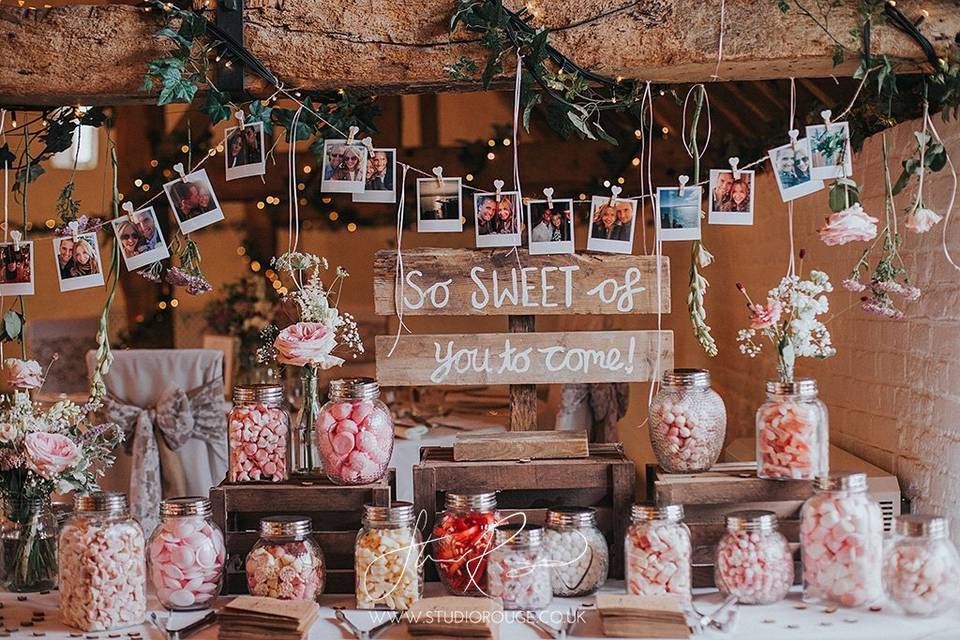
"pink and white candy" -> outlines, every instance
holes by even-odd
[[[628,529],[625,543],[626,557],[626,585],[628,593],[642,596],[670,594],[678,594],[686,603],[691,601],[691,539],[688,531],[681,523],[653,522],[636,522]]]
[[[784,598],[793,582],[794,575],[793,560],[786,538],[776,532],[764,533],[753,531],[726,532],[718,544],[715,571],[715,583],[724,595],[735,595],[741,604],[770,604]]]
[[[487,569],[489,594],[491,598],[499,599],[504,609],[517,610],[533,610],[547,608],[552,600],[552,588],[549,562],[538,552],[502,548],[506,550],[495,550],[491,554]]]
[[[317,422],[315,433],[316,443],[322,457],[325,473],[335,482],[346,484],[359,484],[373,482],[381,478],[385,472],[392,454],[394,442],[393,421],[386,407],[381,403],[371,400],[334,401],[325,406]]]
[[[225,559],[224,539],[220,530],[205,518],[197,516],[165,518],[151,538],[148,554],[151,581],[162,605],[168,609],[183,610],[202,608],[209,605],[220,591]]]
[[[277,482],[287,479],[287,442],[289,426],[287,413],[282,409],[261,403],[236,405],[230,413],[228,433],[230,453],[228,481],[233,482],[256,481],[270,481]]]
[[[690,473],[708,470],[718,459],[725,436],[726,414],[722,400],[714,393],[698,391],[673,399],[667,398],[651,406],[650,417],[652,443],[660,465],[665,471],[673,473]]]
[[[247,577],[248,589],[251,595],[290,600],[316,600],[323,592],[325,580],[325,569],[322,555],[312,545],[303,541],[282,543],[270,543],[254,548],[247,556],[245,566]]]
[[[886,555],[883,568],[883,583],[886,596],[908,614],[922,616],[939,615],[960,605],[960,562],[955,549],[948,540],[921,541],[914,542],[902,542],[892,547]]]
[[[823,445],[819,440],[819,428],[822,417],[820,409],[813,403],[790,402],[771,403],[761,408],[758,418],[758,475],[764,478],[811,479],[825,472],[826,461],[822,455]]]

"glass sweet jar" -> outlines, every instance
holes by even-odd
[[[881,598],[883,594],[881,575],[883,552],[883,526],[881,508],[869,495],[866,473],[846,473],[817,478],[815,495],[806,501],[801,510],[800,538],[803,574],[803,597],[806,602],[837,604],[848,607],[867,605]]]
[[[609,550],[606,540],[596,524],[596,513],[594,509],[585,507],[560,507],[547,510],[543,545],[550,564],[553,595],[563,597],[584,596],[595,592],[606,582],[609,568]]]
[[[776,530],[778,526],[776,515],[769,511],[739,511],[728,514],[725,519],[726,531],[717,545],[715,565],[715,584],[724,596],[733,595],[742,604],[769,604],[783,600],[794,580],[793,559],[786,538]]]
[[[650,434],[652,446],[660,467],[667,473],[696,473],[709,470],[719,457],[725,437],[726,425],[726,410],[722,398],[711,388],[709,371],[702,369],[672,369],[664,373],[660,389],[649,407]]]
[[[130,516],[126,494],[114,492],[102,492],[75,497],[74,512],[61,529],[59,543],[59,605],[61,620],[68,625],[84,631],[106,631],[143,623],[147,614],[146,589],[145,542],[141,526]]]
[[[488,595],[499,601],[505,610],[534,610],[546,608],[553,599],[549,558],[543,546],[544,528],[537,525],[523,524],[506,524],[498,526],[495,530],[494,548],[491,552],[488,567]]]
[[[685,604],[691,603],[691,560],[692,548],[690,531],[683,521],[684,514],[682,505],[668,505],[663,507],[633,505],[631,512],[631,523],[627,530],[625,538],[625,579],[627,593],[641,596],[677,594]]]
[[[936,616],[957,608],[960,603],[960,558],[949,536],[947,519],[937,516],[916,514],[899,516],[894,523],[894,534],[885,550],[883,566],[883,585],[886,596],[906,614],[918,616]]]
[[[432,553],[440,579],[450,592],[457,595],[480,595],[486,592],[488,555],[493,545],[494,531],[497,521],[495,492],[473,494],[446,493],[445,509],[438,517],[432,533]]]
[[[424,583],[421,557],[422,536],[415,526],[414,507],[410,502],[393,502],[389,507],[364,504],[363,526],[357,537],[355,547],[355,592],[358,609],[368,609],[383,608],[395,610],[405,610],[422,597]]]
[[[260,537],[246,557],[245,566],[249,594],[288,600],[317,600],[322,594],[325,586],[326,568],[323,551],[312,535],[312,519],[300,516],[272,516],[260,520]]]
[[[159,601],[167,610],[186,611],[207,608],[213,603],[221,588],[224,574],[225,550],[223,534],[212,520],[210,499],[203,497],[182,497],[163,500],[160,511],[161,521],[147,543],[149,576]]]
[[[247,482],[251,481],[278,482],[288,479],[288,440],[290,428],[289,415],[283,407],[283,386],[275,384],[236,385],[233,390],[233,405],[228,418],[228,466],[227,481],[232,482]]]
[[[388,407],[379,400],[380,390],[377,382],[370,378],[334,379],[329,386],[329,401],[321,408],[315,431],[317,448],[321,456],[325,473],[332,482],[339,484],[363,484],[377,481],[385,475],[394,445],[394,424]]]
[[[804,479],[811,480],[828,473],[828,415],[826,407],[818,398],[818,388],[815,380],[804,379],[789,383],[767,381],[767,400],[758,410],[756,418],[756,456],[758,467],[758,477],[766,479]]]

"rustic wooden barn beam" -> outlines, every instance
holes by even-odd
[[[449,37],[446,29],[454,0],[417,3],[404,0],[386,0],[373,4],[359,0],[246,0],[246,46],[288,85],[314,89],[354,88],[380,94],[476,89],[476,83],[453,82],[443,67],[464,55],[480,58],[482,51],[468,32]],[[74,5],[41,9],[0,6],[0,103],[29,105],[112,104],[151,98],[140,89],[146,61],[161,56],[164,45],[153,36],[159,21],[158,13],[127,5]],[[666,82],[710,81],[717,70],[719,4],[692,0],[661,0],[633,3],[611,13],[609,0],[550,0],[534,23],[556,29],[551,42],[584,67],[606,75]],[[727,0],[723,60],[717,75],[726,81],[850,74],[857,63],[855,54],[839,67],[832,66],[833,40],[812,21],[794,11],[783,15],[769,0]],[[909,18],[928,13],[919,30],[942,52],[960,29],[960,15],[953,0],[903,0],[897,5]],[[872,51],[889,55],[907,68],[923,64],[921,50],[908,37],[888,26],[873,29]],[[844,2],[830,12],[829,30],[846,43],[850,29],[857,26],[856,2]],[[261,81],[247,74],[246,87],[256,95],[268,91]],[[520,0],[507,0],[508,6],[520,7]]]

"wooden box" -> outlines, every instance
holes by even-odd
[[[691,532],[693,551],[693,587],[714,587],[713,575],[715,547],[725,530],[724,515],[732,511],[761,509],[777,513],[779,528],[791,544],[795,558],[795,581],[800,583],[799,544],[800,508],[813,492],[813,481],[790,480],[780,481],[759,479],[756,475],[756,463],[719,463],[708,472],[696,474],[665,474],[654,465],[647,465],[647,493],[658,506],[681,503],[684,507],[685,521]]]
[[[335,485],[325,478],[312,478],[308,481],[271,484],[230,484],[225,482],[210,490],[214,521],[224,530],[227,555],[224,594],[246,594],[247,586],[244,565],[245,558],[259,537],[259,519],[273,515],[304,515],[312,518],[315,538],[323,550],[327,567],[325,593],[354,593],[354,547],[357,534],[361,527],[362,509],[366,503],[388,506],[395,489],[395,471],[391,468],[386,476],[377,483],[354,486]]]
[[[416,512],[426,516],[426,532],[432,531],[435,515],[444,508],[445,493],[450,492],[472,493],[497,490],[498,508],[504,513],[524,511],[529,522],[543,524],[547,508],[561,506],[596,507],[598,524],[611,546],[611,576],[618,579],[623,577],[623,539],[635,493],[635,465],[625,457],[620,444],[590,444],[588,457],[575,459],[519,461],[454,461],[452,447],[426,447],[421,449],[421,461],[413,469],[413,478]]]

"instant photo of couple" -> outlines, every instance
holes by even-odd
[[[134,270],[164,259],[170,255],[157,222],[155,209],[148,207],[112,221],[112,225],[119,241],[123,257],[128,270]]]
[[[740,170],[736,176],[732,170],[710,170],[710,197],[709,224],[753,225],[754,201],[754,183],[755,173],[751,170]]]
[[[226,169],[225,173],[226,181],[249,176],[264,175],[266,171],[264,135],[263,124],[259,122],[253,122],[240,127],[226,129],[225,136],[226,141],[225,150]]]
[[[164,189],[183,233],[187,234],[224,219],[223,213],[220,207],[205,169],[200,170],[165,184]]]
[[[53,241],[57,264],[58,275],[61,292],[104,285],[104,280],[100,260],[98,242],[96,233],[85,233],[75,237],[69,236],[54,238]]]

